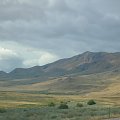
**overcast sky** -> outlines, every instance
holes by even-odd
[[[52,62],[61,58],[70,57],[83,52],[88,51],[100,51],[113,52],[120,51],[120,0],[0,0],[0,70],[8,72],[15,68],[22,67],[30,67],[36,65],[43,65]]]

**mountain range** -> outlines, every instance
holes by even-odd
[[[96,91],[105,89],[111,85],[111,84],[115,84],[119,85],[120,79],[120,74],[119,76],[120,70],[120,52],[113,53],[99,52],[90,52],[88,51],[84,53],[70,58],[61,59],[55,62],[42,66],[35,66],[31,68],[17,68],[9,73],[6,73],[2,71],[0,73],[0,90],[23,90],[38,91],[56,93],[82,93],[80,94]]]

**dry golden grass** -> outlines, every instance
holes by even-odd
[[[53,101],[57,102],[64,101],[69,101],[67,100],[74,101],[86,101],[90,99],[94,99],[101,104],[106,105],[120,105],[120,75],[115,73],[97,73],[99,74],[85,75],[80,76],[82,75],[75,76],[75,78],[73,79],[69,79],[69,77],[52,78],[54,79],[52,80],[32,84],[24,85],[20,85],[5,87],[0,87],[0,90],[6,91],[4,92],[0,92],[0,107],[16,107],[20,105],[28,104],[35,105],[35,104],[40,105],[45,105],[49,103],[47,102]],[[46,91],[54,93],[55,94],[50,94],[48,93],[44,94],[40,94],[39,91]],[[60,92],[65,93],[73,92],[73,94],[69,95],[71,94],[64,95],[66,94],[56,94]],[[91,88],[90,89],[88,88],[84,88],[84,86],[89,86],[89,84]],[[83,85],[83,87],[81,90],[81,86],[79,87],[78,85]],[[28,92],[25,93],[22,93],[23,90]],[[85,92],[84,94],[80,94],[79,92]],[[20,91],[18,92],[9,92],[11,91]],[[4,84],[2,80],[1,84]],[[79,93],[75,94],[77,90],[77,92]],[[73,89],[71,87],[72,85]]]

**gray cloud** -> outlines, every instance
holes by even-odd
[[[32,63],[32,65],[36,64],[36,59],[39,59],[39,54],[41,57],[41,52],[54,56],[49,58],[46,62],[47,63],[63,57],[69,57],[73,55],[78,54],[82,52],[90,50],[91,51],[110,51],[108,52],[120,51],[120,39],[119,41],[120,35],[120,1],[118,0],[79,0],[20,0],[1,0],[0,5],[0,43],[4,42],[3,48],[8,48],[11,46],[10,50],[14,48],[12,43],[17,44],[18,47],[23,46],[22,48],[30,48],[41,51],[35,55],[36,58],[33,63],[28,60],[31,59],[30,55],[26,53],[26,57],[24,59],[24,55],[21,55],[22,60],[20,61],[25,64],[25,61],[29,61],[28,63]],[[13,50],[19,53],[19,50],[17,48]],[[7,45],[9,40],[9,47],[5,45],[5,42]]]
[[[22,67],[23,66],[22,61],[22,60],[18,55],[18,54],[11,50],[3,48],[0,48],[0,70],[3,70],[8,72],[12,70],[11,69],[15,68],[16,67]]]

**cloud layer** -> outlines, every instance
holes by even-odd
[[[118,0],[58,0],[1,0],[0,3],[0,66],[1,70],[9,71],[17,67],[30,67],[36,65],[42,65],[56,60],[60,58],[74,56],[72,55],[78,54],[85,51],[106,51],[111,52],[120,51],[120,39],[119,41],[120,35],[120,1]],[[2,60],[6,56],[7,60]],[[13,61],[13,63],[10,62]]]

